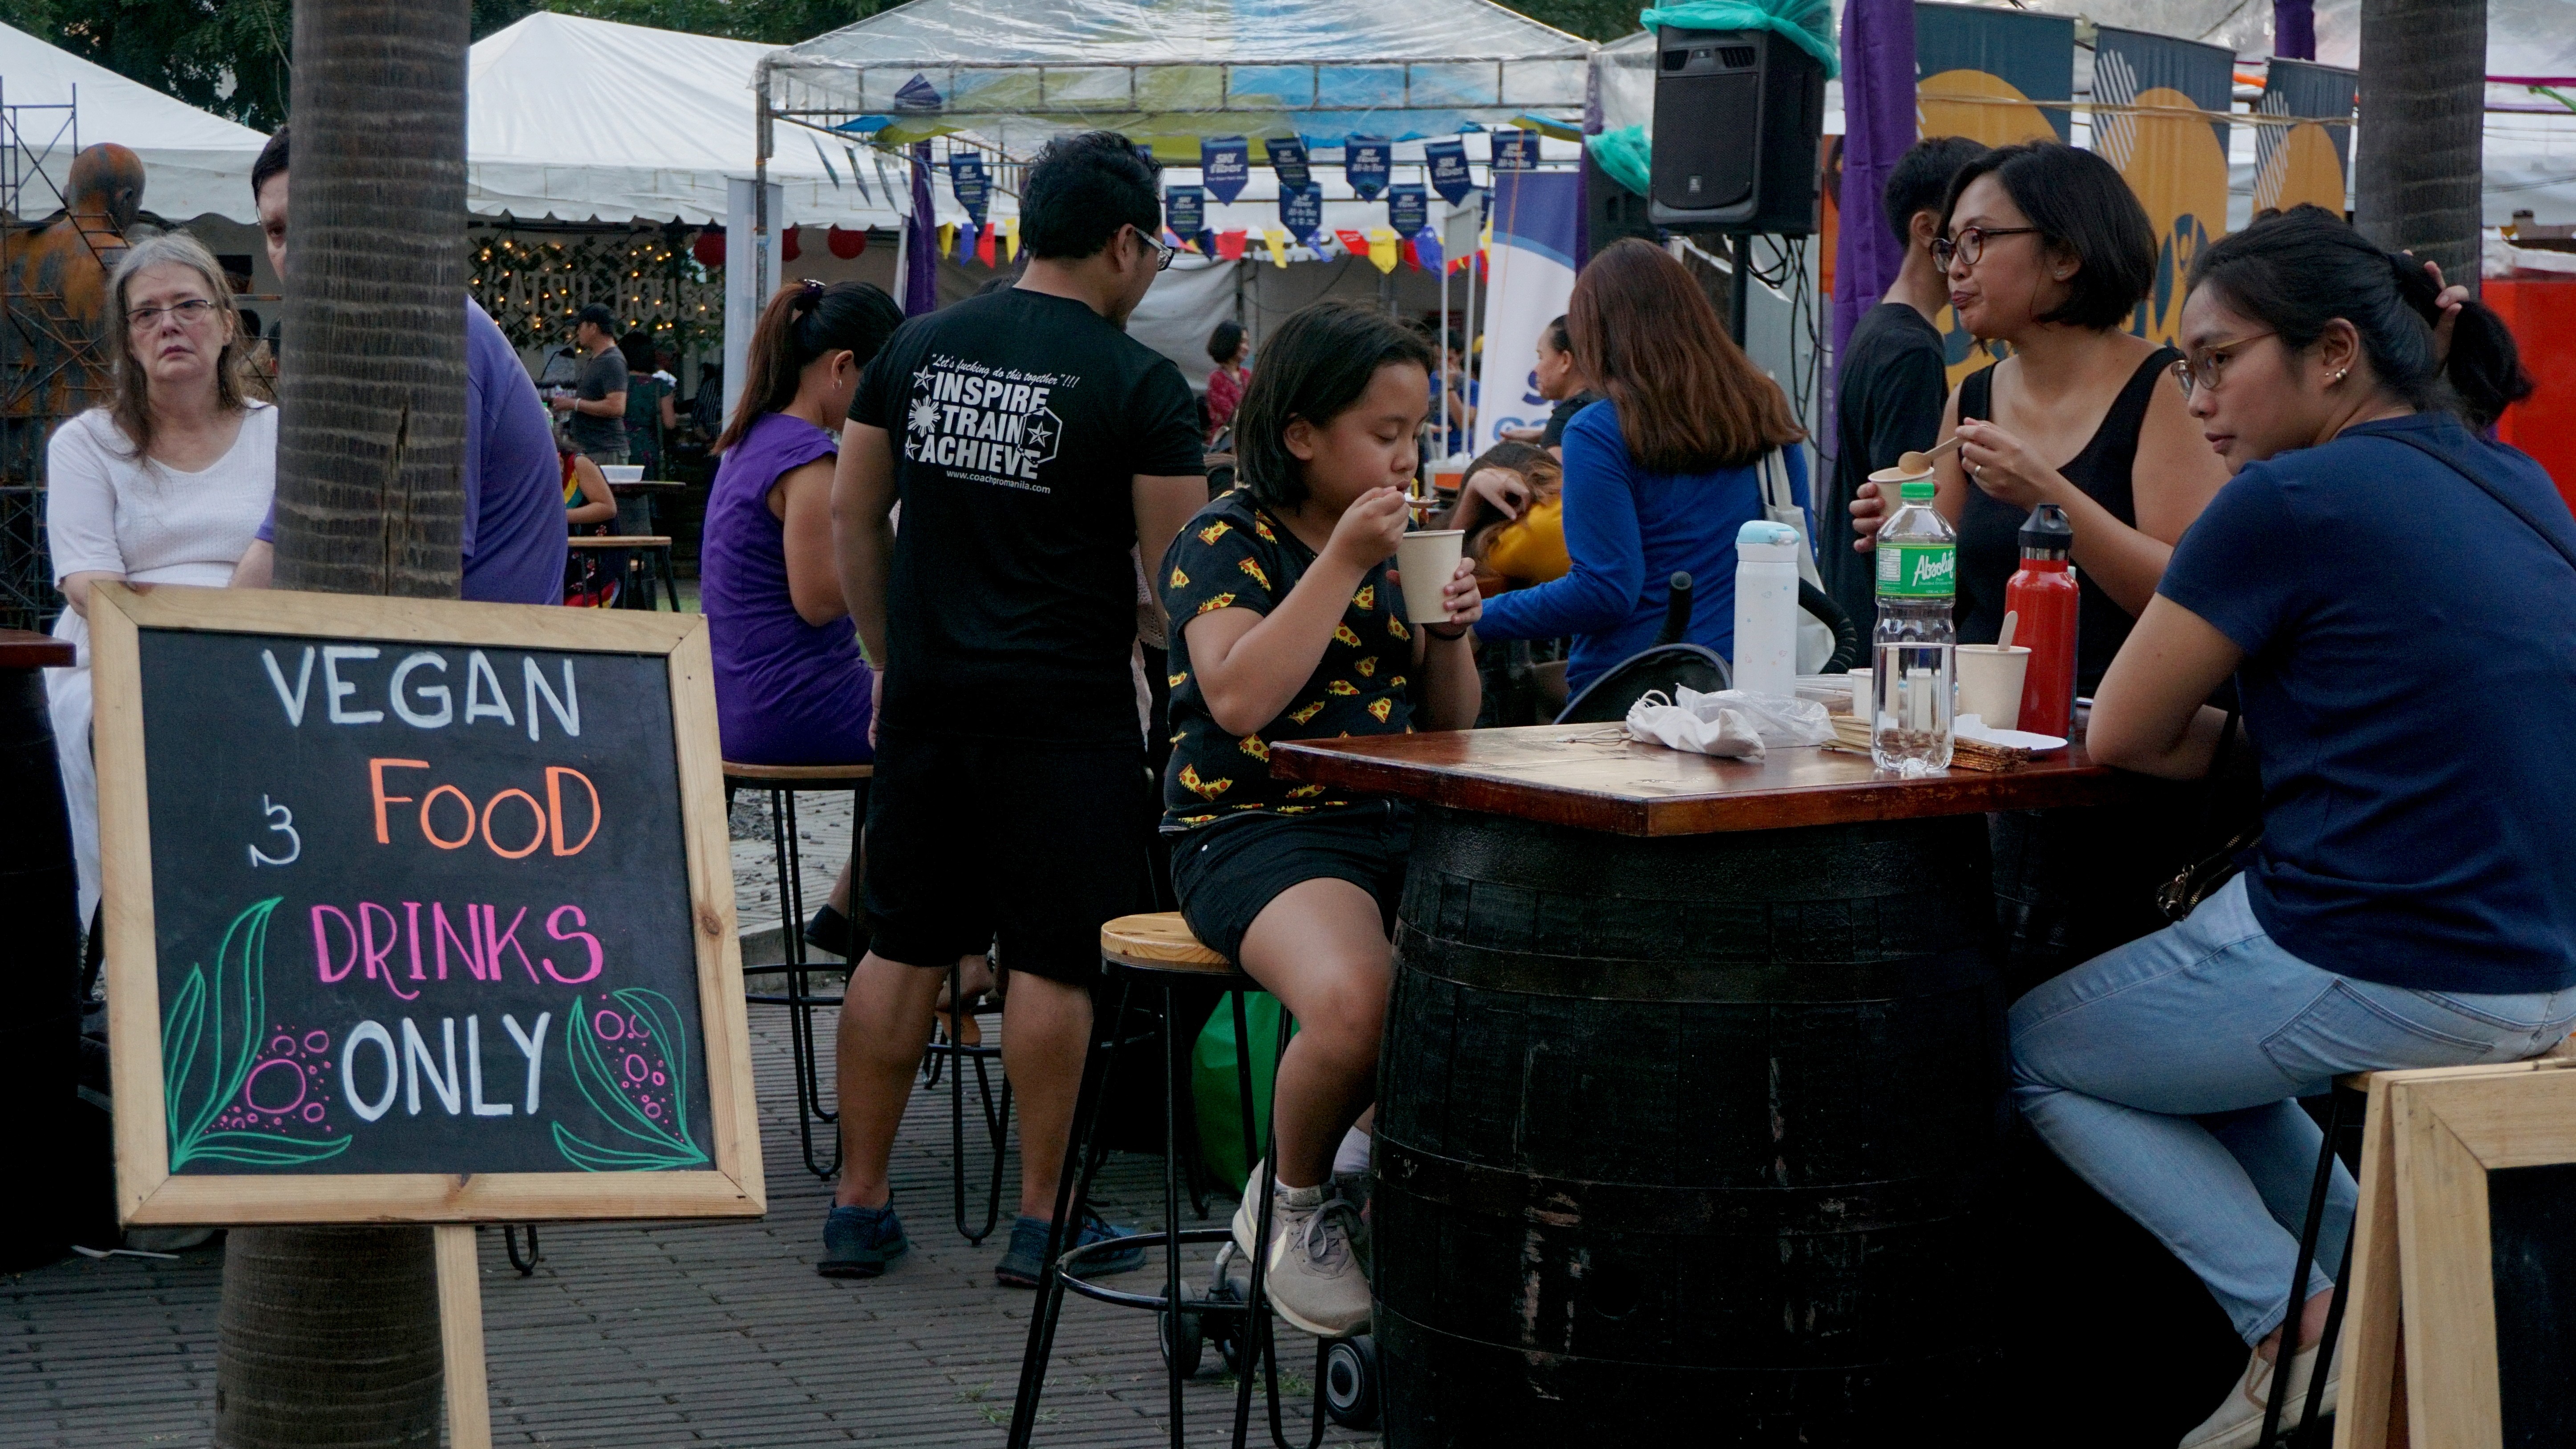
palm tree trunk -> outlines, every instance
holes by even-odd
[[[2356,162],[2357,224],[2378,245],[2439,263],[2447,279],[2477,288],[2480,247],[2484,79],[2487,50],[2486,0],[2361,0],[2359,119]]]
[[[275,585],[313,591],[454,598],[459,587],[464,423],[464,123],[468,0],[297,0],[294,19],[290,228],[285,329],[294,340],[280,388]],[[418,1226],[261,1228],[235,1231],[227,1246],[219,1336],[215,1443],[223,1449],[438,1445],[442,1418],[442,1374],[431,1232]]]

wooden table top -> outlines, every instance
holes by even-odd
[[[69,667],[75,663],[76,653],[74,644],[43,633],[17,629],[0,629],[0,668]]]
[[[1540,726],[1278,743],[1270,756],[1274,774],[1465,809],[1631,836],[1674,836],[2105,803],[2123,796],[2127,778],[2090,762],[2079,743],[2006,773],[1953,769],[1932,778],[1905,780],[1878,774],[1866,757],[1810,747],[1772,750],[1759,762],[1722,759],[1629,741],[1618,725]]]

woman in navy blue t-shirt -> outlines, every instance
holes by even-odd
[[[2533,460],[2478,435],[2530,388],[2502,322],[2410,258],[2382,252],[2329,212],[2303,207],[2216,243],[2200,262],[2182,319],[2177,377],[2209,442],[2235,475],[2178,543],[2158,590],[2101,686],[2089,738],[2096,760],[2173,779],[2207,772],[2224,718],[2201,703],[2232,673],[2262,775],[2264,836],[2239,875],[2180,924],[2093,960],[2022,997],[2011,1013],[2014,1089],[2023,1113],[2055,1152],[2192,1266],[2255,1350],[2240,1384],[2183,1449],[2253,1443],[2283,1322],[2299,1306],[2292,1412],[2306,1389],[2357,1193],[2338,1168],[2315,1270],[2292,1304],[2290,1273],[2321,1135],[2296,1102],[2347,1071],[2516,1061],[2548,1049],[2576,1022],[2576,863],[2561,838],[2576,808],[2576,522]]]

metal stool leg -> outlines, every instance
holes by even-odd
[[[1096,1165],[1097,1122],[1118,1045],[1118,1024],[1124,1020],[1133,983],[1122,976],[1119,1004],[1105,1037],[1096,1023],[1089,1046],[1059,1184],[1017,1389],[1007,1449],[1028,1449],[1066,1290],[1057,1263],[1068,1242],[1068,1226],[1087,1199],[1090,1173]]]
[[[1182,1247],[1179,1222],[1178,1115],[1179,1076],[1174,1045],[1174,994],[1167,979],[1162,986],[1163,1028],[1163,1061],[1165,1086],[1163,1187],[1167,1329],[1163,1342],[1178,1346],[1182,1335]],[[1183,1449],[1183,1371],[1177,1352],[1166,1352],[1165,1367],[1168,1390],[1170,1449]]]
[[[2275,1369],[2256,1449],[2272,1449],[2276,1445],[2288,1398],[2289,1369],[2297,1355],[2308,1280],[2324,1218],[2344,1109],[2344,1093],[2339,1089],[2331,1089],[2328,1116],[2294,1266],[2289,1297],[2275,1359]],[[2322,1355],[2318,1379],[2320,1397],[2324,1366]]]
[[[813,1022],[814,1007],[803,933],[804,916],[801,877],[801,853],[793,788],[773,787],[771,791],[775,862],[779,872],[782,951],[788,983],[791,1049],[798,1101],[800,1141],[807,1169],[819,1177],[829,1178],[840,1167],[840,1142],[835,1131],[828,1166],[818,1158],[814,1142],[814,1123],[837,1125],[838,1111],[824,1107],[819,1076],[819,1054]]]

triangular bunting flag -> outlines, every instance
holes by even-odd
[[[1397,237],[1391,229],[1377,228],[1368,232],[1366,239],[1366,254],[1372,263],[1383,273],[1392,273],[1398,261]]]
[[[988,268],[997,266],[997,239],[998,227],[989,225],[981,229],[976,248],[977,259]]]
[[[1260,234],[1274,265],[1284,269],[1288,264],[1289,239],[1286,231],[1275,229],[1265,229]]]
[[[1438,273],[1444,269],[1444,256],[1439,235],[1435,228],[1427,227],[1411,240],[1417,259],[1417,264],[1426,270]]]
[[[955,223],[941,223],[938,228],[938,253],[943,256],[954,256],[957,227]]]
[[[1217,233],[1217,255],[1225,261],[1238,261],[1243,258],[1248,238],[1247,230],[1235,229]]]
[[[1016,217],[1005,217],[997,220],[996,227],[1003,239],[999,252],[1001,263],[1007,265],[1014,261],[1018,250]]]
[[[1370,243],[1365,233],[1355,229],[1335,229],[1332,234],[1350,256],[1366,257],[1370,251]]]

